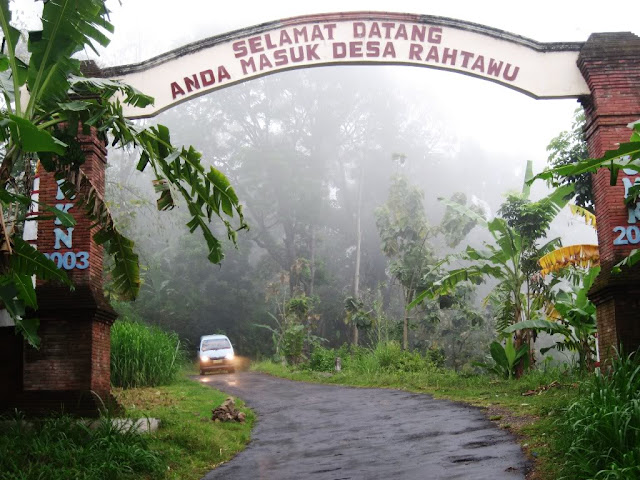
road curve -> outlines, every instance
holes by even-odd
[[[394,390],[344,387],[296,382],[256,373],[242,373],[194,377],[205,384],[243,399],[258,415],[251,442],[246,449],[227,463],[208,473],[203,480],[375,480],[429,480],[452,479],[479,480],[524,479],[528,463],[513,436],[487,420],[480,409],[462,404],[434,399],[427,395]]]

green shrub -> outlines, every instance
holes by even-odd
[[[289,364],[299,364],[302,357],[302,352],[304,344],[305,334],[305,327],[301,324],[291,324],[286,327],[283,335],[281,351]]]
[[[566,479],[630,479],[640,478],[640,363],[631,357],[624,357],[614,360],[610,373],[594,374],[584,386],[585,390],[578,400],[569,407],[558,423],[558,436],[557,440],[558,451],[566,452],[563,472]]]
[[[427,357],[415,352],[404,351],[398,342],[392,341],[378,344],[374,349],[344,345],[338,349],[327,349],[317,344],[312,350],[306,367],[313,371],[333,371],[336,356],[342,359],[342,368],[346,371],[352,371],[367,374],[381,372],[418,372],[433,369],[436,365]]]
[[[174,381],[184,361],[184,355],[180,347],[180,340],[176,334],[164,331],[160,328],[125,319],[116,321],[111,330],[111,380],[113,385],[126,388],[163,385],[169,384]]]
[[[312,371],[330,372],[334,370],[335,366],[335,359],[338,355],[334,349],[329,349],[325,348],[320,345],[315,345],[310,354],[307,366]]]
[[[444,367],[446,359],[446,357],[444,349],[440,347],[433,346],[428,348],[426,352],[425,356],[430,363],[434,366],[440,368]]]
[[[133,431],[123,431],[113,426],[109,419],[101,419],[96,426],[90,427],[81,421],[67,417],[61,417],[25,423],[21,419],[3,422],[3,428],[0,434],[0,451],[11,453],[0,456],[0,470],[2,479],[11,480],[20,480],[41,479],[112,480],[136,478],[163,478],[167,468],[163,460],[150,449],[148,436],[141,435]]]

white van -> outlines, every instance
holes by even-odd
[[[226,370],[232,374],[235,370],[234,351],[231,343],[227,336],[223,335],[207,335],[200,338],[199,356],[200,374],[203,375],[209,371],[220,370]]]

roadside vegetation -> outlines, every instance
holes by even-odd
[[[116,388],[113,392],[117,400],[124,408],[128,418],[156,418],[160,420],[160,430],[151,434],[141,434],[126,428],[118,428],[111,423],[112,417],[107,414],[93,424],[69,417],[56,417],[43,420],[14,418],[4,418],[0,431],[0,451],[11,453],[0,455],[0,468],[2,480],[66,480],[70,479],[83,480],[172,479],[178,480],[199,479],[219,464],[229,460],[248,443],[255,416],[239,402],[240,410],[246,414],[246,423],[224,423],[211,421],[211,410],[220,405],[227,397],[223,393],[182,377],[170,385],[127,389]]]
[[[577,401],[573,403],[559,419],[557,423],[556,447],[558,452],[564,452],[562,467],[562,473],[565,478],[620,479],[640,479],[640,363],[624,356],[613,361],[611,371],[605,375],[591,375],[584,386],[584,390]]]
[[[204,474],[232,457],[249,442],[255,415],[237,399],[237,405],[246,416],[246,422],[212,422],[212,410],[221,405],[228,395],[186,378],[191,373],[182,345],[175,334],[124,316],[112,327],[112,364],[113,394],[120,407],[93,421],[81,420],[65,416],[42,419],[4,418],[0,432],[0,451],[12,453],[0,456],[1,477],[8,480],[63,479],[93,480],[162,479],[200,479]],[[116,418],[159,419],[160,425],[156,432],[141,434],[128,427],[120,428],[111,423]]]
[[[212,410],[222,404],[227,397],[224,393],[186,378],[186,371],[180,379],[168,386],[125,389],[114,389],[114,395],[126,411],[127,416],[133,418],[155,417],[160,420],[160,429],[149,437],[149,450],[161,458],[165,470],[162,477],[153,477],[179,480],[200,479],[208,472],[220,464],[229,460],[246,446],[250,439],[252,426],[255,420],[255,414],[245,406],[240,399],[235,400],[238,408],[247,415],[245,423],[225,422],[213,422],[211,418]]]
[[[165,463],[159,454],[151,449],[149,437],[129,431],[121,431],[112,425],[108,417],[102,418],[95,428],[70,417],[57,417],[40,421],[19,419],[6,419],[0,432],[0,451],[5,452],[0,458],[0,469],[3,479],[12,480],[50,479],[54,480],[71,479],[83,480],[104,479],[126,479],[146,476],[150,478],[163,478],[166,468]]]
[[[165,331],[157,327],[145,325],[138,319],[125,318],[116,320],[111,330],[111,381],[114,386],[127,388],[166,385],[175,381],[185,361],[184,356],[184,350],[178,337],[175,333]]]
[[[159,458],[163,465],[163,476],[154,478],[187,479],[198,479],[217,465],[228,460],[249,442],[251,429],[255,416],[249,409],[241,408],[247,416],[244,423],[221,423],[212,421],[210,412],[228,398],[225,394],[186,378],[190,371],[184,348],[176,334],[146,324],[126,309],[126,305],[120,305],[123,318],[116,321],[112,329],[112,377],[114,386],[113,393],[128,418],[157,418],[160,422],[160,429],[155,433],[150,435],[147,444],[148,450]]]

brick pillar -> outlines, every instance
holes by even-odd
[[[640,247],[640,219],[635,217],[624,204],[625,186],[631,185],[640,175],[633,172],[619,172],[616,186],[610,186],[610,171],[602,169],[592,176],[596,212],[598,220],[598,238],[602,271],[588,296],[597,306],[598,339],[601,358],[605,361],[614,354],[613,349],[621,345],[628,354],[640,347],[640,269],[636,268],[619,275],[611,275],[611,267],[626,256],[632,249]],[[587,122],[585,129],[590,158],[601,157],[607,150],[616,149],[620,143],[628,142],[631,134],[628,124],[640,119],[640,38],[630,33],[603,33],[591,35],[581,51],[578,60],[578,65],[591,91],[592,95],[579,99],[585,109]]]
[[[92,238],[95,229],[75,199],[65,198],[51,173],[40,171],[38,181],[39,201],[70,212],[77,222],[74,228],[64,227],[53,219],[39,221],[36,244],[39,250],[48,255],[61,268],[65,269],[75,285],[75,290],[70,291],[68,287],[40,282],[36,287],[39,309],[35,315],[39,318],[41,345],[39,351],[25,345],[24,358],[23,391],[18,407],[30,413],[44,413],[61,409],[68,413],[87,416],[96,415],[103,402],[110,400],[110,327],[117,316],[103,296],[103,248],[95,243]],[[86,159],[82,169],[100,194],[104,196],[106,157],[106,147],[93,128],[90,135],[77,134]]]

